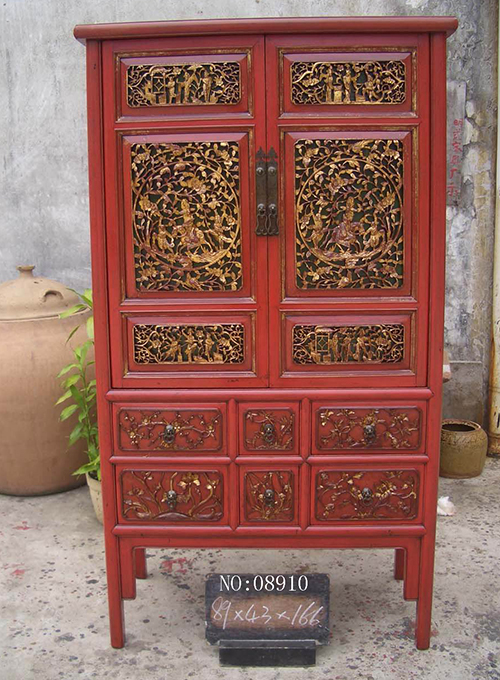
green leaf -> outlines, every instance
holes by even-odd
[[[68,336],[66,340],[66,344],[67,344],[78,330],[80,328],[80,324],[73,328],[72,330]]]
[[[62,403],[71,397],[71,393],[68,389],[55,403],[55,407],[56,406]]]
[[[86,305],[79,303],[59,314],[59,318],[62,319],[66,318],[86,309]]]
[[[93,461],[83,465],[71,474],[75,475],[74,476],[87,473],[87,472],[98,471],[99,469],[99,461]]]
[[[59,373],[56,378],[59,378],[66,374],[67,373],[72,369],[74,368],[78,368],[78,365],[74,363],[73,363],[66,365]]]
[[[82,425],[78,423],[72,431],[69,436],[69,439],[68,446],[71,446],[77,441],[83,437],[82,430],[83,430]]]
[[[87,319],[86,325],[86,329],[88,337],[93,340],[94,338],[94,320],[93,316],[92,316]]]
[[[73,404],[64,408],[60,415],[60,420],[62,421],[66,420],[78,409],[78,405],[77,404]]]
[[[84,292],[79,294],[80,298],[84,301],[89,308],[93,307],[92,289],[85,289]]]
[[[86,355],[88,351],[93,344],[91,340],[87,340],[87,341],[77,347],[74,351],[75,355],[80,362],[80,366],[83,365]]]
[[[96,381],[95,379],[92,379],[90,382],[89,380],[88,387],[95,387],[96,385]]]
[[[80,374],[76,374],[69,376],[63,383],[63,387],[67,389],[74,385],[81,380],[81,378]]]
[[[77,405],[83,410],[85,410],[85,403],[83,397],[77,388],[73,385],[72,384],[69,388],[72,396]]]

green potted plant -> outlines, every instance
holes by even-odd
[[[62,369],[58,375],[64,392],[55,405],[66,404],[60,413],[60,418],[63,422],[77,412],[78,422],[70,433],[68,447],[81,439],[85,439],[88,461],[71,474],[76,475],[85,474],[97,519],[102,523],[101,475],[96,404],[96,384],[93,367],[94,327],[92,314],[86,321],[87,340],[73,349],[73,360]],[[82,294],[75,291],[82,301],[59,315],[61,319],[86,310],[93,311],[92,291],[87,289]],[[78,325],[70,333],[67,340],[69,342],[80,326]],[[91,354],[89,359],[89,350]]]

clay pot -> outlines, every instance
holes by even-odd
[[[77,414],[64,422],[58,421],[62,407],[54,404],[63,392],[57,374],[72,358],[71,347],[82,343],[86,338],[84,323],[91,312],[85,312],[60,320],[59,314],[79,302],[79,298],[62,284],[33,275],[33,266],[18,267],[20,275],[17,279],[0,284],[0,433],[0,493],[18,495],[36,495],[52,493],[74,488],[85,483],[85,476],[74,477],[71,473],[87,461],[84,440],[80,441],[68,449],[68,437],[77,420]],[[77,324],[83,324],[70,343],[66,344],[69,333]]]
[[[480,475],[484,467],[488,444],[488,438],[486,433],[479,424],[472,421],[453,419],[447,419],[443,421],[441,433],[440,476],[451,478],[471,478]]]
[[[103,525],[103,507],[101,485],[101,481],[100,481],[86,473],[86,478],[90,493],[92,503],[97,520]]]

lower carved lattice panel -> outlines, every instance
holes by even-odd
[[[203,522],[219,522],[224,517],[224,503],[223,474],[219,471],[203,471],[171,470],[167,471],[123,470],[120,475],[121,502],[120,507],[122,517],[124,521],[173,523],[182,522],[194,523]]]
[[[315,523],[338,521],[362,521],[393,520],[403,521],[414,520],[418,514],[419,473],[415,470],[399,470],[341,471],[324,469],[317,472],[314,485],[315,511]]]

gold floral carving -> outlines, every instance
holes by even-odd
[[[236,291],[242,287],[239,147],[237,142],[192,142],[131,144],[132,224],[136,287],[141,291],[173,291],[177,292]]]
[[[418,504],[418,475],[415,471],[400,470],[396,471],[370,472],[352,472],[320,471],[317,476],[316,487],[316,519],[324,521],[333,520],[357,520],[398,519],[411,520],[417,516]]]
[[[245,442],[247,449],[254,450],[285,450],[293,448],[294,428],[294,413],[287,411],[248,410],[245,415],[245,431],[246,437]]]
[[[157,325],[137,324],[133,326],[134,359],[137,364],[237,364],[244,362],[244,326],[240,324],[184,325]]]
[[[404,356],[404,343],[405,329],[402,324],[380,324],[361,326],[337,326],[295,325],[292,332],[293,360],[295,364],[341,364],[353,362],[358,363],[396,363],[402,361]]]
[[[222,479],[220,473],[215,471],[193,472],[131,471],[127,470],[121,474],[122,496],[122,513],[127,520],[152,521],[164,520],[171,521],[217,521],[223,517],[222,492]]]
[[[389,408],[381,409],[331,409],[325,408],[318,411],[319,423],[319,439],[318,444],[321,449],[371,448],[414,449],[418,447],[420,440],[420,410],[416,408],[406,410]]]
[[[213,63],[145,64],[127,66],[127,103],[129,107],[145,107],[199,105],[235,105],[241,100],[241,77],[239,62],[217,62]]]
[[[291,67],[292,103],[299,105],[354,105],[387,104],[392,105],[405,103],[406,97],[406,70],[405,63],[399,59],[389,61],[368,61],[294,62]]]
[[[156,449],[173,451],[203,449],[216,449],[220,444],[222,417],[219,410],[214,410],[197,413],[176,411],[172,413],[157,410],[147,411],[120,410],[119,426],[121,439],[133,449],[152,450]]]
[[[295,145],[296,284],[299,289],[339,289],[350,288],[371,289],[400,288],[403,281],[403,146],[401,140],[351,139],[308,139],[297,141]]]
[[[293,473],[288,471],[253,471],[245,473],[246,509],[246,520],[251,521],[292,521],[294,516],[293,499]]]

